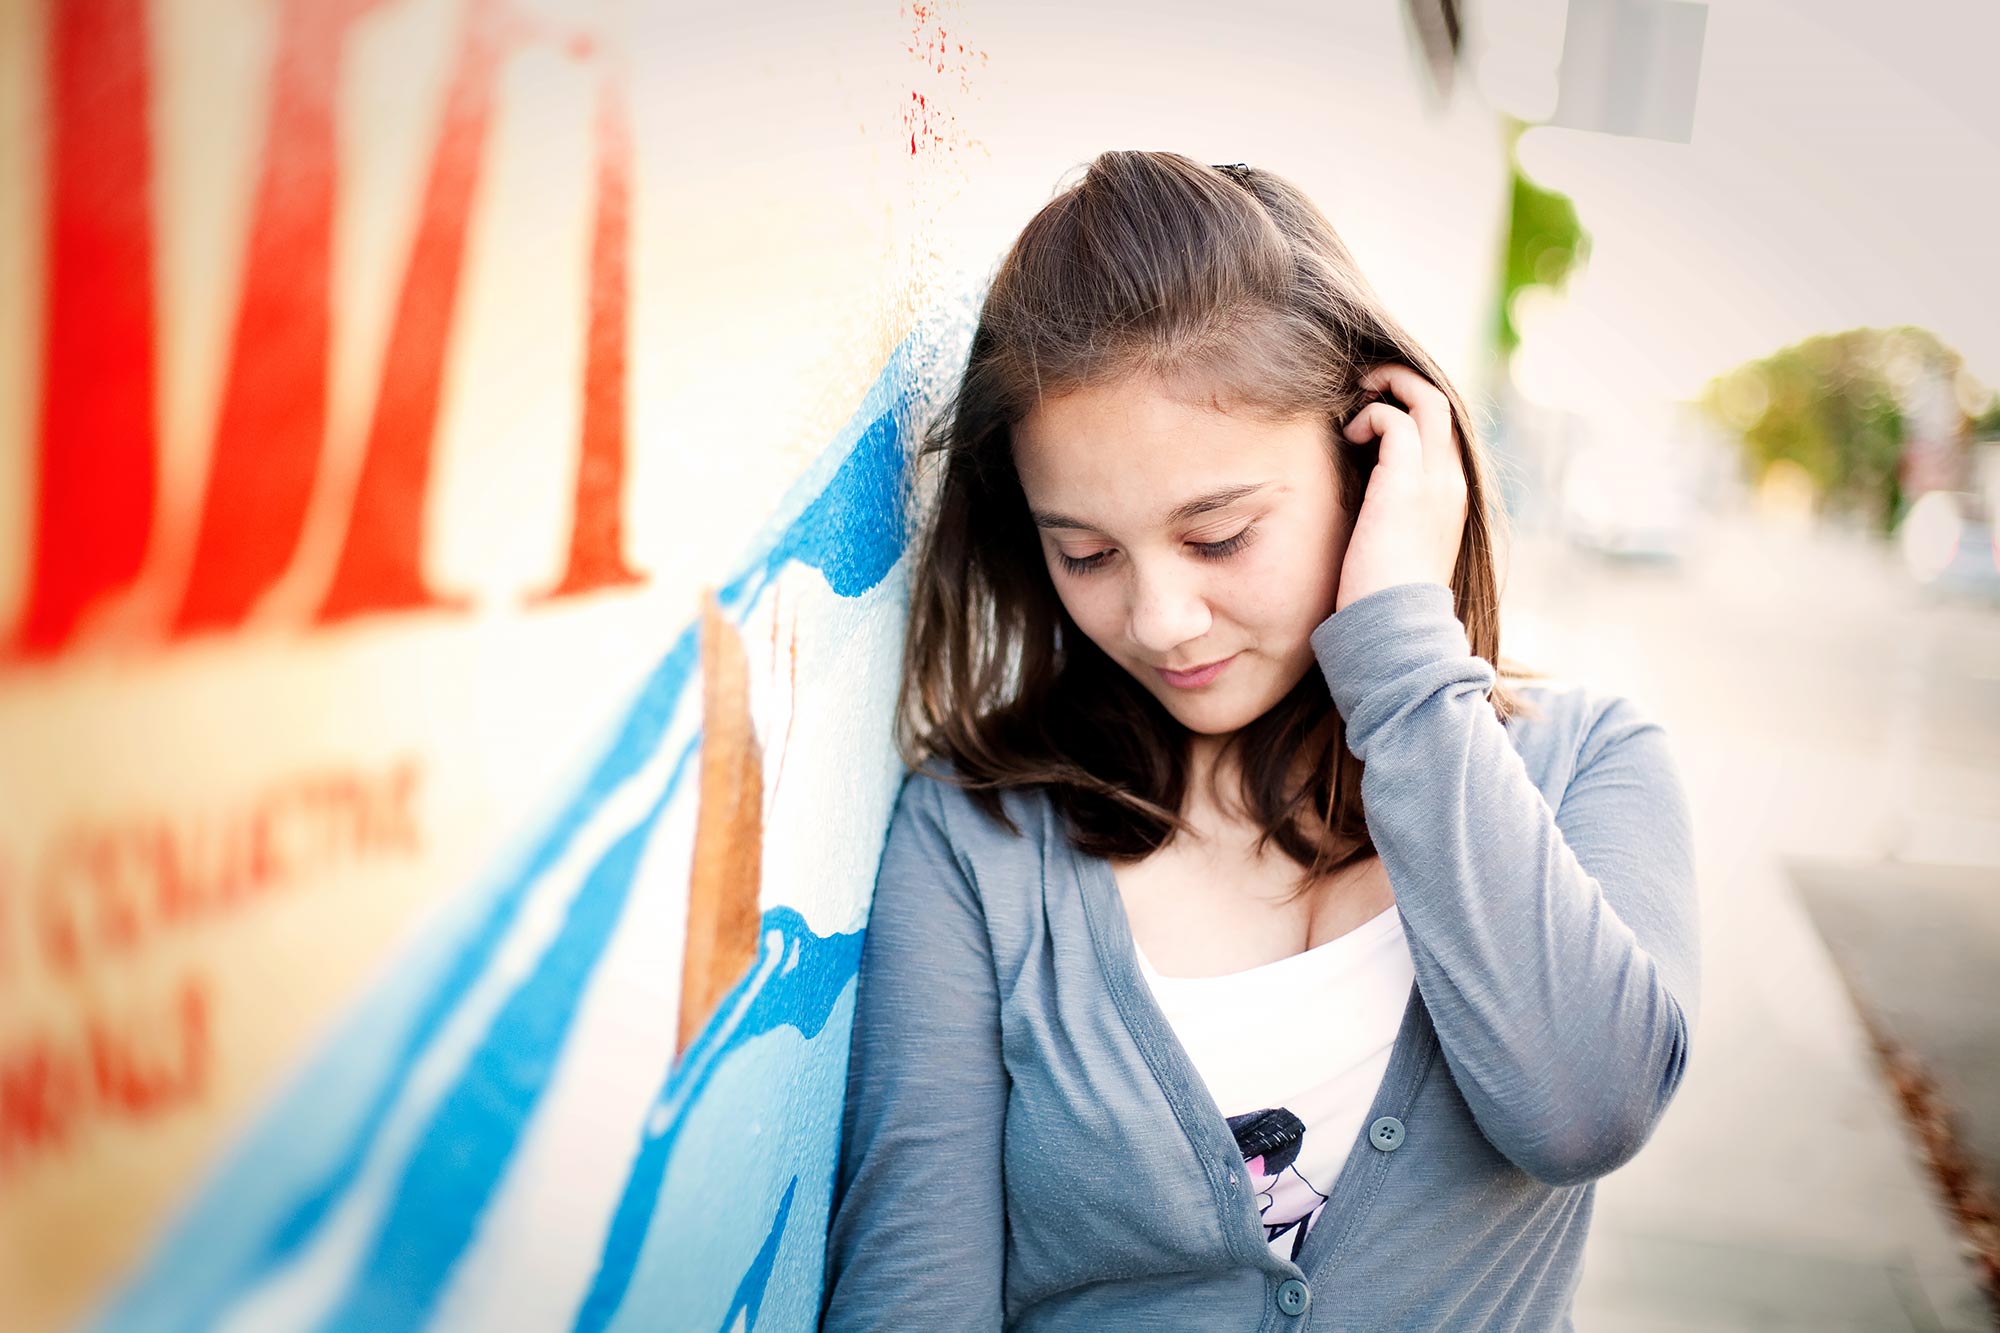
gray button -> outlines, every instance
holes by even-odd
[[[1277,1303],[1280,1310],[1287,1315],[1296,1316],[1304,1314],[1310,1305],[1310,1289],[1304,1281],[1297,1279],[1288,1279],[1279,1286],[1277,1293]]]
[[[1385,1152],[1394,1151],[1404,1141],[1405,1129],[1401,1121],[1393,1117],[1381,1117],[1370,1127],[1369,1140],[1376,1149]]]

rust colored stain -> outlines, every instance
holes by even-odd
[[[702,614],[703,733],[677,1048],[681,1053],[710,1021],[724,996],[748,971],[758,951],[762,826],[762,757],[750,713],[747,658],[740,636],[724,616],[712,591],[705,596]]]
[[[788,711],[784,736],[780,743],[777,768],[772,781],[772,796],[774,800],[777,787],[781,781],[784,763],[789,751],[793,727],[797,717],[798,639],[796,624],[794,625],[789,644],[790,664],[789,683],[792,706]]]

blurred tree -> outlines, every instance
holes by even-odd
[[[1512,355],[1521,340],[1512,320],[1512,303],[1518,291],[1537,284],[1559,292],[1570,277],[1588,259],[1590,238],[1579,222],[1572,200],[1566,195],[1540,187],[1524,175],[1515,154],[1515,144],[1526,124],[1508,117],[1505,129],[1511,174],[1511,197],[1495,328],[1495,347],[1503,362]]]
[[[1861,329],[1816,336],[1739,367],[1711,381],[1700,401],[1707,414],[1742,440],[1745,475],[1754,482],[1779,459],[1794,463],[1812,480],[1824,507],[1864,515],[1885,533],[1894,529],[1906,506],[1904,484],[1912,449],[1962,453],[1971,419],[1951,393],[1961,377],[1962,357],[1926,330],[1906,326],[1890,329]]]
[[[1970,432],[1974,438],[1983,440],[2000,439],[2000,394],[1996,394],[1984,412],[1971,422]]]

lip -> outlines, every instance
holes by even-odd
[[[1177,672],[1162,668],[1155,668],[1168,684],[1181,688],[1192,689],[1206,685],[1215,679],[1237,654],[1190,670]]]

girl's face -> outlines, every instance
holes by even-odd
[[[1251,722],[1283,698],[1316,663],[1308,636],[1333,610],[1351,523],[1338,502],[1331,423],[1304,415],[1281,422],[1181,401],[1158,379],[1140,376],[1082,389],[1041,402],[1012,432],[1013,457],[1055,588],[1077,627],[1195,733],[1221,737]]]

